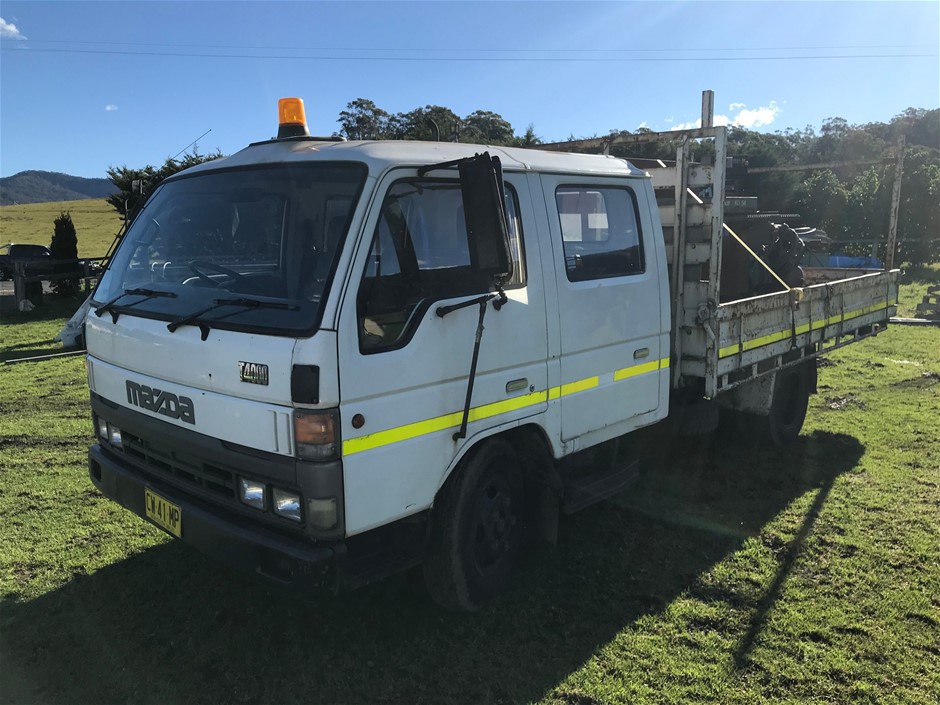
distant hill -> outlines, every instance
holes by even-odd
[[[78,200],[107,197],[117,190],[109,180],[104,178],[90,178],[78,177],[56,172],[40,171],[23,171],[10,177],[0,178],[0,205],[6,205]]]

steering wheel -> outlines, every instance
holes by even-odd
[[[208,275],[205,270],[215,272],[229,277],[233,283],[246,278],[240,273],[227,267],[208,261],[195,260],[189,263],[190,270],[202,280],[217,288],[222,284]]]

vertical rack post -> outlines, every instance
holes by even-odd
[[[897,158],[896,162],[890,214],[888,240],[885,261],[885,269],[890,270],[894,268],[895,253],[897,240],[897,228],[898,224],[901,186],[905,147],[905,135],[900,133],[897,144]]]
[[[674,354],[677,361],[682,359],[682,337],[680,330],[684,307],[685,260],[687,236],[688,188],[688,166],[690,154],[690,140],[685,138],[677,150],[675,194],[675,214],[673,230],[673,274],[672,278],[673,292],[672,306],[673,310],[671,333]],[[672,374],[672,383],[674,388],[678,388],[680,379],[679,370],[675,369]]]

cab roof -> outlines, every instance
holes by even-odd
[[[500,158],[504,171],[529,171],[553,173],[591,174],[630,177],[643,177],[646,173],[623,159],[610,156],[566,153],[478,144],[386,140],[382,141],[320,141],[314,138],[298,138],[255,143],[226,158],[205,163],[186,170],[187,175],[224,168],[265,164],[317,161],[352,161],[367,164],[370,176],[378,176],[393,167],[428,165],[452,161],[486,151]]]

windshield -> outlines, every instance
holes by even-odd
[[[213,327],[274,334],[311,333],[319,323],[322,306],[366,172],[364,164],[306,164],[209,172],[164,182],[133,221],[93,297],[99,304],[120,298],[112,307],[125,315],[175,320],[209,308],[201,319]],[[284,306],[244,306],[238,309],[212,307],[215,301],[235,298],[289,304]],[[138,299],[132,290],[171,292],[176,296],[154,295]]]

